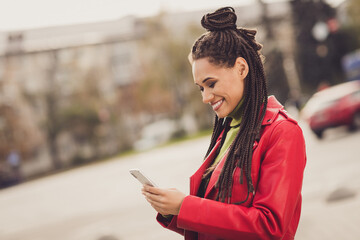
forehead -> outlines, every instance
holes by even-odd
[[[203,58],[195,60],[192,63],[192,71],[195,83],[199,83],[204,79],[208,77],[215,77],[213,76],[219,74],[219,71],[221,71],[221,67],[218,66],[209,62],[207,58]]]

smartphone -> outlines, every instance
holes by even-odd
[[[138,169],[131,169],[129,170],[132,175],[141,183],[144,185],[151,185],[149,186],[157,187],[157,185],[147,177]]]

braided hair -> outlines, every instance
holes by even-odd
[[[237,18],[235,11],[232,7],[225,7],[203,16],[201,24],[207,31],[196,40],[192,48],[191,57],[193,61],[202,58],[207,58],[210,63],[223,67],[232,68],[235,64],[237,58],[241,57],[245,59],[249,67],[249,72],[245,79],[243,101],[241,109],[242,115],[242,119],[239,131],[232,144],[226,160],[216,184],[218,190],[217,201],[225,202],[225,199],[230,199],[231,195],[233,177],[232,174],[238,166],[242,170],[239,181],[243,185],[243,174],[245,174],[248,192],[246,198],[242,201],[235,204],[240,204],[247,201],[251,192],[255,192],[251,178],[252,150],[254,141],[258,139],[260,134],[261,124],[265,114],[267,103],[267,88],[261,53],[262,45],[255,41],[256,30],[251,30],[243,28],[237,28],[236,23]],[[229,118],[219,118],[215,116],[214,126],[210,144],[207,152],[205,158],[209,155],[222,131],[226,134],[229,128]],[[226,135],[223,135],[221,144],[224,142]]]

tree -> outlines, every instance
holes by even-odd
[[[13,53],[9,52],[4,56],[0,56],[2,59],[1,64],[3,64],[3,75],[1,76],[0,87],[1,102],[0,103],[0,160],[6,159],[6,157],[11,150],[14,149],[18,151],[23,159],[26,160],[33,157],[37,153],[44,141],[41,135],[40,129],[36,125],[35,117],[31,110],[28,99],[23,94],[23,87],[16,81],[19,79],[23,79],[23,75],[21,73],[21,62],[23,55],[17,52]],[[7,89],[11,89],[11,91],[7,91]]]
[[[58,54],[57,50],[49,52],[50,61],[47,73],[47,90],[45,94],[46,109],[47,115],[46,125],[48,145],[50,154],[54,168],[58,169],[62,168],[62,164],[59,158],[58,146],[56,141],[59,134],[61,130],[60,123],[58,116],[58,104],[59,98],[58,89],[55,83],[56,72],[58,71],[58,58],[57,54]]]
[[[191,47],[194,41],[203,31],[198,26],[192,25],[187,26],[181,31],[166,26],[166,14],[163,13],[155,17],[147,19],[145,23],[147,33],[140,43],[141,54],[142,58],[142,73],[136,93],[140,109],[142,109],[151,115],[165,114],[169,117],[180,120],[184,113],[187,112],[191,115],[204,115],[198,119],[202,119],[201,128],[208,128],[212,123],[212,118],[208,110],[201,101],[200,95],[193,83],[191,68],[188,60],[188,56]],[[210,116],[210,120],[206,121],[205,116]]]
[[[293,20],[295,32],[295,40],[297,44],[297,59],[300,77],[305,89],[309,92],[311,92],[318,87],[321,82],[325,81],[331,84],[341,81],[338,76],[340,69],[340,63],[336,46],[337,44],[335,36],[336,32],[330,29],[331,20],[335,20],[335,10],[328,4],[322,0],[317,1],[313,0],[294,0],[290,3],[292,4]]]

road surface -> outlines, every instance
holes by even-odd
[[[156,223],[155,218],[156,213],[147,203],[141,194],[140,185],[127,171],[131,168],[140,168],[161,187],[175,187],[188,194],[189,177],[200,165],[209,143],[209,136],[170,146],[86,166],[32,181],[0,191],[0,240],[145,240],[178,240],[183,239],[180,235],[166,230]],[[305,240],[360,239],[360,195],[360,131],[350,134],[341,128],[325,131],[325,139],[321,141],[317,140],[304,124],[303,129],[305,134],[308,158],[303,187],[303,210],[296,240]]]

